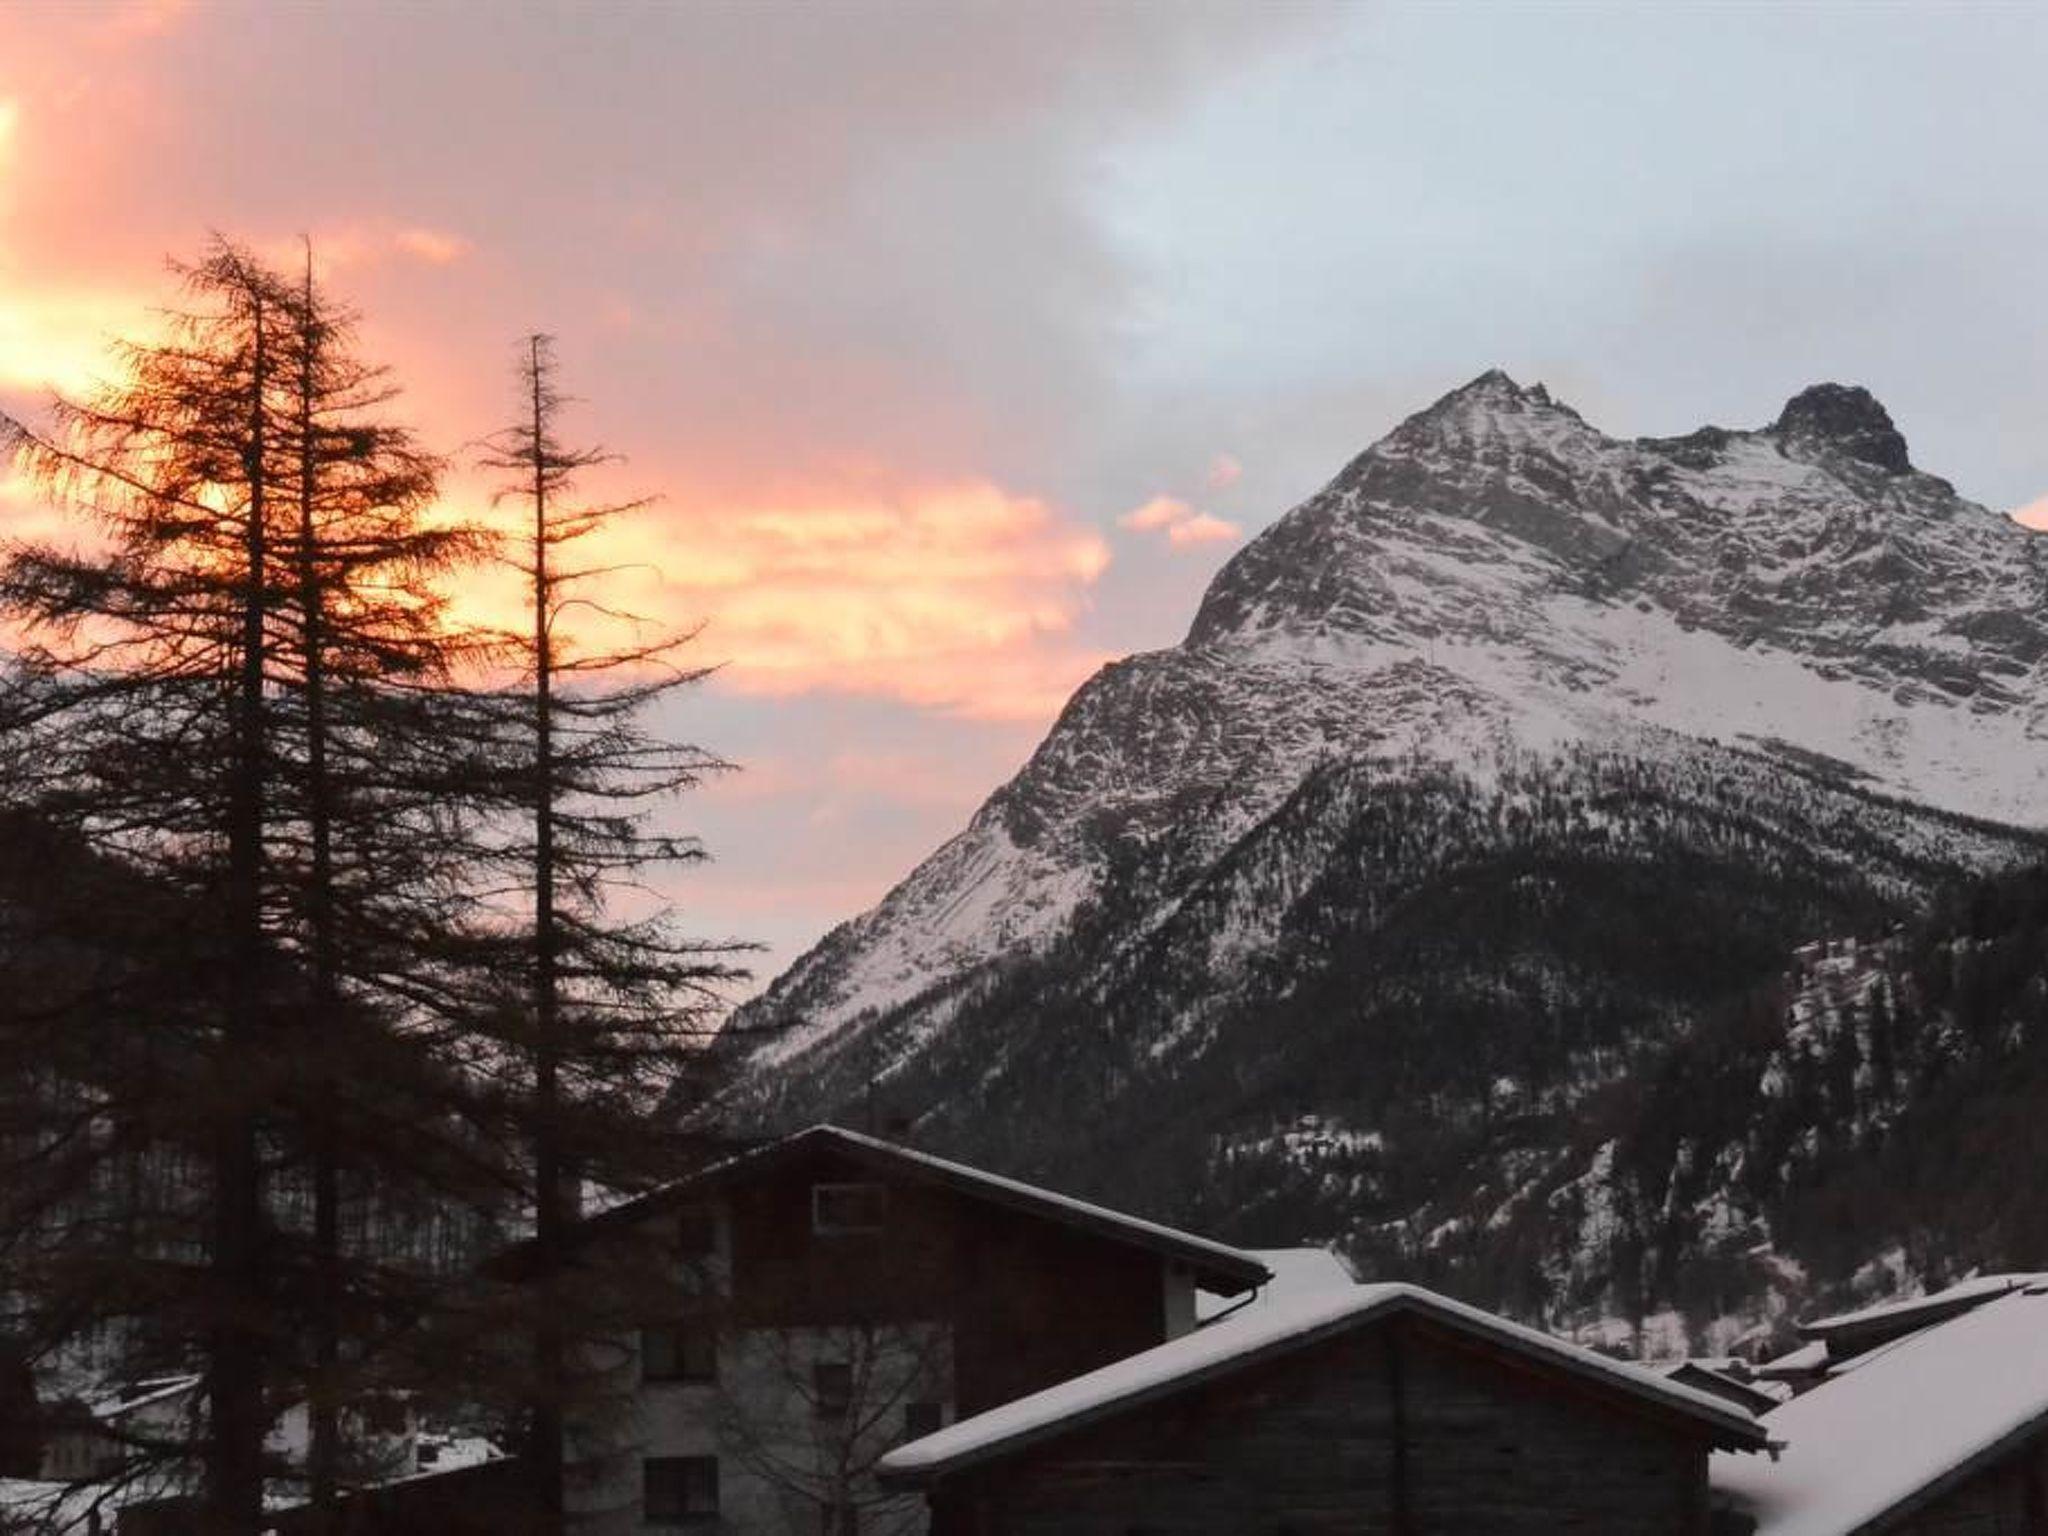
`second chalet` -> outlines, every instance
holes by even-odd
[[[646,1294],[671,1298],[664,1316],[642,1303],[644,1323],[601,1363],[612,1389],[572,1422],[564,1452],[575,1528],[598,1532],[672,1528],[765,1536],[842,1536],[923,1528],[921,1499],[879,1487],[871,1468],[890,1447],[1193,1331],[1199,1293],[1245,1298],[1270,1278],[1264,1262],[1235,1248],[836,1127],[821,1126],[726,1160],[584,1223],[584,1268],[596,1275],[632,1267],[652,1280]]]

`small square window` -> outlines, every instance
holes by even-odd
[[[944,1404],[933,1401],[913,1401],[905,1405],[904,1432],[907,1439],[915,1439],[936,1433],[945,1426]]]
[[[679,1323],[663,1327],[644,1329],[641,1336],[642,1380],[649,1382],[709,1382],[717,1379],[717,1344],[715,1332],[707,1326],[691,1323]]]
[[[691,1525],[715,1523],[719,1511],[718,1463],[715,1457],[657,1457],[643,1460],[643,1507],[645,1520],[651,1524]]]
[[[878,1233],[883,1230],[887,1209],[887,1191],[884,1185],[869,1183],[821,1183],[813,1187],[812,1212],[813,1232],[823,1235],[841,1235]]]
[[[814,1367],[814,1406],[816,1415],[821,1418],[843,1418],[851,1407],[854,1393],[853,1367],[845,1362],[819,1362]]]
[[[702,1259],[712,1257],[717,1251],[717,1215],[711,1207],[685,1207],[677,1214],[675,1231],[677,1250],[680,1257],[687,1259]]]

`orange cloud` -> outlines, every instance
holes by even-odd
[[[1239,537],[1241,530],[1238,525],[1206,513],[1199,513],[1168,527],[1167,534],[1169,543],[1175,547],[1206,543],[1232,541]]]
[[[51,388],[70,395],[83,394],[108,374],[112,361],[107,340],[119,334],[134,339],[145,333],[148,310],[142,299],[112,292],[45,288],[29,296],[0,289],[0,385],[30,392]],[[0,276],[5,274],[5,260],[0,258]]]
[[[2045,495],[2018,509],[2011,515],[2018,521],[2030,527],[2048,531],[2048,495]]]
[[[1106,658],[1068,640],[1088,594],[1112,558],[1104,540],[1034,498],[1016,496],[985,480],[848,496],[821,493],[768,506],[682,513],[661,520],[660,578],[670,595],[710,620],[707,648],[732,659],[725,681],[744,692],[791,694],[818,689],[886,695],[960,714],[991,718],[1041,717],[1056,709],[1076,684]]]
[[[392,243],[401,251],[434,265],[449,265],[471,251],[471,244],[460,237],[424,227],[410,227],[397,231]]]
[[[819,691],[893,698],[958,716],[996,720],[1045,719],[1110,653],[1076,643],[1072,632],[1112,554],[1102,538],[1036,498],[1013,495],[985,479],[889,489],[822,487],[751,506],[678,498],[616,522],[575,551],[580,564],[606,568],[599,595],[607,608],[638,614],[668,632],[704,624],[695,660],[722,665],[721,684],[738,692],[778,698]],[[468,620],[512,625],[523,601],[519,579],[507,570],[473,575],[458,604]],[[647,636],[592,609],[567,614],[563,635],[572,646],[611,647]],[[480,505],[480,488],[467,488],[454,499]]]
[[[1164,532],[1170,545],[1177,548],[1200,544],[1233,540],[1240,535],[1241,529],[1231,522],[1197,510],[1184,501],[1169,496],[1157,496],[1118,518],[1119,527],[1138,532]]]
[[[1167,528],[1194,515],[1193,509],[1184,502],[1172,497],[1156,496],[1139,507],[1122,515],[1118,520],[1119,526],[1132,531],[1154,531]]]

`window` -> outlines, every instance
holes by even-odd
[[[715,1332],[707,1326],[688,1322],[643,1330],[641,1337],[642,1380],[649,1382],[708,1382],[717,1380],[717,1342]]]
[[[852,1366],[845,1362],[819,1362],[814,1367],[814,1406],[816,1415],[821,1418],[843,1418],[852,1405],[854,1383]]]
[[[676,1242],[679,1256],[685,1259],[702,1259],[714,1256],[717,1250],[717,1216],[715,1210],[706,1205],[683,1208],[676,1217]]]
[[[684,1525],[715,1522],[719,1510],[718,1462],[715,1457],[659,1457],[643,1460],[643,1507],[646,1523]]]
[[[843,1235],[881,1232],[887,1208],[887,1189],[882,1185],[870,1183],[821,1183],[813,1187],[812,1214],[813,1232],[822,1235]]]

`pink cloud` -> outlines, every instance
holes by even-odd
[[[1193,516],[1195,510],[1184,502],[1168,496],[1156,496],[1143,505],[1124,514],[1118,520],[1119,526],[1132,531],[1155,531],[1168,528]]]
[[[446,265],[454,262],[472,250],[470,243],[458,236],[424,227],[410,227],[398,231],[393,238],[393,244],[402,252],[434,265]]]
[[[1167,531],[1169,543],[1175,547],[1236,540],[1242,532],[1238,525],[1206,513],[1199,513],[1187,519],[1173,524]]]
[[[1112,558],[1105,541],[1044,503],[983,480],[863,490],[821,488],[765,506],[715,509],[666,520],[660,536],[669,547],[660,562],[671,597],[710,620],[709,646],[734,659],[725,680],[740,691],[784,696],[818,689],[889,696],[951,712],[999,719],[1045,715],[1104,658],[1071,640],[1085,598]]]
[[[1241,531],[1237,525],[1208,513],[1201,512],[1180,499],[1163,495],[1155,497],[1117,519],[1120,527],[1137,532],[1164,532],[1170,546],[1177,548],[1236,539]]]
[[[1223,490],[1237,483],[1243,472],[1242,464],[1236,457],[1228,453],[1218,453],[1211,461],[1205,479],[1206,486],[1212,490]]]
[[[2014,519],[2030,527],[2048,531],[2048,495],[2044,495],[2034,501],[2015,510],[2012,515]]]
[[[823,480],[750,502],[679,488],[654,511],[616,523],[594,538],[585,563],[610,569],[606,604],[676,630],[704,624],[698,660],[723,664],[722,687],[765,698],[827,693],[889,699],[981,720],[1044,719],[1109,655],[1074,636],[1092,590],[1113,558],[1106,540],[1041,499],[1015,494],[987,480],[893,483],[869,477],[848,483]],[[516,575],[508,571],[466,581],[460,602],[469,618],[508,623],[522,600]],[[628,638],[586,615],[569,643],[608,644]],[[458,500],[480,507],[486,488],[467,483]],[[635,484],[631,466],[617,472],[622,495]],[[593,478],[593,500],[615,494]]]

